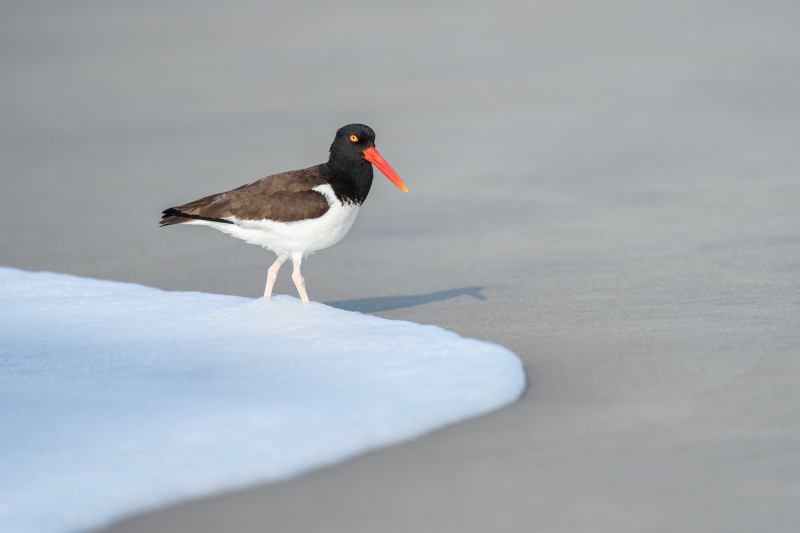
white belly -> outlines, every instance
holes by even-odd
[[[338,200],[328,184],[313,189],[325,195],[330,207],[324,215],[318,218],[291,222],[276,222],[269,220],[239,220],[234,217],[227,218],[234,224],[229,224],[203,220],[196,220],[188,223],[206,225],[252,244],[259,245],[278,254],[306,254],[332,246],[345,236],[355,221],[359,208],[356,204],[342,203]]]

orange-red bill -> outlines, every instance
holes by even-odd
[[[391,181],[400,189],[407,193],[408,189],[407,187],[399,176],[394,170],[383,158],[373,146],[363,151],[365,159],[374,165]]]

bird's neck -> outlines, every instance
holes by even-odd
[[[338,199],[343,202],[354,203],[360,205],[364,202],[370,190],[373,179],[373,171],[371,163],[364,160],[339,160],[332,158],[325,165],[330,183]]]

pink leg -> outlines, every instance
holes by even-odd
[[[280,268],[285,261],[288,257],[288,255],[279,255],[277,259],[268,270],[268,275],[264,294],[264,298],[267,299],[271,298],[274,285],[277,278],[278,272]]]
[[[309,299],[305,288],[304,279],[302,276],[300,268],[302,259],[302,254],[293,254],[292,259],[294,266],[294,270],[292,276],[292,278],[296,286],[301,299],[303,303],[309,303]]]

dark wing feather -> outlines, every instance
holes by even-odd
[[[328,211],[329,205],[324,195],[311,189],[328,183],[323,166],[319,166],[273,175],[229,191],[205,197],[183,205],[170,208],[163,212],[161,225],[178,224],[196,219],[232,223],[225,218],[233,216],[240,220],[261,220],[266,219],[278,222],[289,222],[320,217]]]

